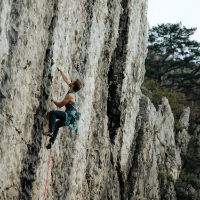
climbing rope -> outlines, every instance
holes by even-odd
[[[48,169],[46,173],[45,180],[44,193],[43,197],[44,195],[44,200],[46,200],[47,196],[47,187],[49,174],[51,173],[51,150],[50,148],[48,155]]]

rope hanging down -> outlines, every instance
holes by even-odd
[[[48,159],[48,169],[46,173],[45,180],[44,193],[43,197],[44,195],[44,200],[46,200],[47,196],[47,187],[49,174],[51,173],[51,149],[49,150]]]

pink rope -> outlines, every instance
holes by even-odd
[[[45,179],[44,195],[44,200],[46,200],[47,196],[47,190],[48,178],[51,171],[51,149],[50,149],[48,157],[48,168]]]

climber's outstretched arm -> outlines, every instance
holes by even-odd
[[[61,75],[64,81],[70,86],[71,80],[68,74],[67,75],[65,74],[64,73],[61,69],[57,67],[57,68]]]
[[[74,94],[70,94],[72,93],[68,94],[67,94],[64,99],[60,102],[56,101],[53,100],[54,104],[60,108],[66,105],[67,104],[71,104],[75,102],[75,98]]]

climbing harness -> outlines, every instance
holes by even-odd
[[[47,188],[49,175],[51,172],[51,155],[52,151],[50,148],[48,155],[48,164],[47,162],[48,166],[48,169],[46,173],[45,180],[44,192],[43,197],[44,195],[44,200],[46,200],[47,196]]]

